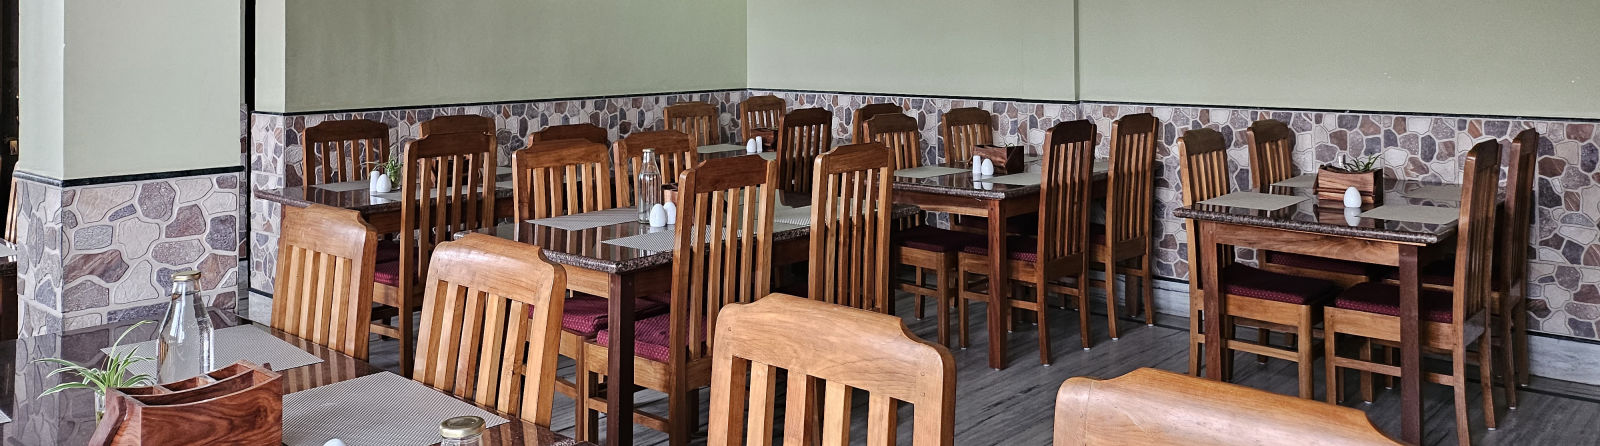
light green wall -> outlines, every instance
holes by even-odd
[[[974,1],[970,0],[749,0],[748,84],[752,88],[791,89],[945,96],[971,96],[1064,100],[1075,99],[1073,1],[1027,0]]]
[[[58,1],[24,1],[19,4],[19,105],[19,147],[22,153],[17,164],[18,169],[60,179],[63,173],[63,110],[65,5]]]
[[[259,35],[258,45],[284,47],[284,51],[258,56],[258,70],[283,72],[258,79],[259,91],[276,95],[262,95],[257,103],[260,111],[285,112],[423,105],[695,90],[744,88],[745,8],[744,0],[675,0],[647,1],[497,0],[450,1],[428,0],[268,0],[257,6],[264,8],[285,7],[283,27]]]
[[[1087,101],[1122,101],[1534,116],[1600,117],[1600,57],[1595,57],[1600,46],[1600,3],[1592,0],[1267,1],[1223,0],[1080,0],[1080,97]]]

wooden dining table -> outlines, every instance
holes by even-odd
[[[37,396],[44,390],[68,378],[64,375],[46,376],[55,365],[32,362],[40,358],[57,357],[84,364],[100,365],[106,358],[101,350],[137,320],[126,320],[111,324],[0,342],[0,385],[5,391],[0,397],[0,411],[12,418],[10,422],[0,423],[0,445],[56,444],[87,444],[96,427],[93,393],[82,389],[70,390],[44,397]],[[209,314],[217,328],[252,324],[293,345],[320,358],[322,362],[281,371],[284,395],[382,372],[367,362],[345,355],[303,339],[226,312],[213,311]],[[524,446],[575,446],[588,444],[576,441],[488,406],[473,405],[504,418],[509,422],[487,428],[482,437],[483,445]],[[134,331],[123,344],[145,340],[155,333],[154,323]]]
[[[1418,297],[1422,286],[1418,268],[1454,254],[1456,225],[1453,218],[1446,222],[1423,222],[1366,218],[1360,214],[1378,207],[1370,203],[1348,211],[1340,202],[1317,200],[1314,183],[1301,181],[1291,185],[1271,185],[1263,193],[1301,197],[1304,201],[1274,210],[1204,204],[1175,208],[1173,216],[1192,220],[1197,234],[1199,259],[1191,259],[1191,271],[1198,271],[1204,293],[1205,377],[1222,380],[1226,348],[1217,348],[1233,335],[1223,327],[1227,317],[1221,281],[1221,265],[1226,247],[1244,247],[1397,267],[1400,287],[1402,439],[1415,445],[1421,441],[1422,325],[1419,318]],[[1382,204],[1457,208],[1460,202],[1419,191],[1447,189],[1452,186],[1389,178],[1383,184]]]

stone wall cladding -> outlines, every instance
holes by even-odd
[[[63,232],[61,221],[62,189],[58,186],[36,182],[23,177],[18,177],[15,190],[18,203],[16,226],[18,245],[18,278],[17,287],[19,295],[19,332],[23,335],[37,335],[61,331],[62,321],[61,289]]]

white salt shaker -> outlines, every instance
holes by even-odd
[[[992,160],[988,159],[983,159],[981,165],[981,174],[986,176],[994,174],[995,168]]]
[[[663,227],[667,225],[667,214],[663,205],[659,204],[655,204],[650,208],[648,220],[649,227]]]
[[[1359,208],[1362,204],[1362,198],[1360,193],[1354,186],[1348,187],[1344,194],[1343,201],[1346,208]]]
[[[974,155],[972,158],[971,164],[973,175],[982,175],[982,165],[983,159],[979,156]]]
[[[392,191],[392,184],[390,179],[386,173],[375,170],[369,173],[369,191],[374,194],[387,193]]]
[[[666,225],[671,225],[675,224],[677,209],[674,203],[669,201],[662,205],[665,219]]]

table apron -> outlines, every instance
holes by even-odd
[[[1262,227],[1201,220],[1199,225],[1217,227],[1208,243],[1253,248],[1257,249],[1392,266],[1398,266],[1400,243]]]

